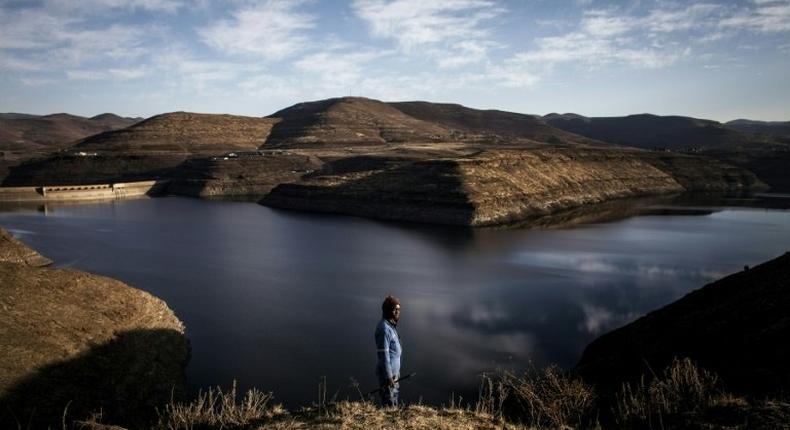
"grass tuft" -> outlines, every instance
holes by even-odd
[[[649,382],[643,376],[637,385],[624,384],[616,397],[614,412],[615,421],[619,426],[627,428],[663,428],[667,422],[675,421],[682,417],[702,413],[722,399],[718,385],[719,381],[716,375],[698,367],[691,359],[675,359],[671,365]]]
[[[245,428],[252,423],[262,420],[274,410],[266,407],[273,397],[272,393],[265,393],[254,388],[250,390],[237,403],[237,385],[235,379],[229,390],[223,391],[221,387],[211,388],[205,392],[201,392],[195,400],[188,404],[170,402],[159,416],[159,421],[156,427],[159,430],[177,430],[220,429],[230,429]]]
[[[557,366],[550,366],[542,370],[533,369],[519,376],[506,372],[501,376],[507,392],[510,392],[521,410],[520,418],[531,426],[542,428],[580,428],[590,426],[589,421],[593,421],[595,394],[592,388],[579,378],[564,373]]]

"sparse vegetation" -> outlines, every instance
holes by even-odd
[[[690,359],[676,360],[659,377],[655,377],[649,383],[644,376],[637,385],[625,383],[617,394],[614,415],[619,426],[630,428],[656,427],[661,428],[664,422],[680,416],[699,414],[714,405],[721,394],[718,388],[718,379],[716,375],[698,368]]]
[[[514,412],[515,418],[537,428],[571,428],[590,427],[589,422],[595,421],[593,411],[595,396],[594,390],[578,377],[565,373],[555,366],[550,366],[542,370],[533,369],[520,376],[507,372],[502,375],[499,383],[505,386],[504,390],[511,398],[511,402],[516,404]],[[507,403],[503,401],[499,404]]]
[[[689,359],[676,360],[659,374],[643,378],[637,385],[623,384],[611,403],[600,399],[593,388],[578,377],[553,366],[542,369],[532,369],[522,374],[503,372],[493,375],[483,375],[478,398],[474,404],[459,404],[453,401],[447,406],[408,405],[393,409],[383,409],[368,401],[322,402],[291,412],[278,405],[270,404],[271,396],[254,389],[238,399],[235,384],[228,390],[210,389],[188,404],[171,403],[161,413],[155,430],[238,429],[399,429],[614,429],[730,428],[790,428],[790,404],[777,400],[750,400],[722,392],[718,376],[699,367]]]
[[[412,404],[396,408],[381,408],[371,401],[327,401],[325,394],[319,394],[318,403],[289,412],[282,405],[271,403],[273,395],[253,388],[240,396],[235,381],[227,390],[218,387],[202,392],[191,402],[172,401],[158,412],[158,420],[148,428],[155,430],[249,430],[350,429],[527,429],[531,430],[556,429],[790,429],[790,403],[783,399],[758,400],[735,396],[721,390],[719,377],[699,367],[689,359],[678,360],[658,374],[643,378],[636,384],[623,384],[611,400],[598,396],[594,389],[579,378],[554,366],[531,370],[519,375],[509,372],[482,376],[478,400],[472,405],[453,401],[442,407]],[[67,422],[64,410],[62,429],[125,430],[121,427],[106,423],[100,411],[86,419]]]

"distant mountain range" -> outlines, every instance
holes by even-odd
[[[587,117],[573,113],[538,116],[495,110],[478,110],[459,105],[415,101],[390,103],[359,97],[342,97],[296,104],[265,117],[179,112],[166,113],[143,120],[108,114],[87,118],[65,114],[39,116],[15,113],[0,115],[0,150],[38,154],[38,160],[20,166],[20,158],[10,158],[6,154],[0,169],[5,185],[35,184],[56,180],[61,183],[77,179],[84,182],[121,178],[167,177],[172,169],[189,159],[265,149],[309,151],[330,151],[309,153],[305,166],[290,170],[313,170],[317,158],[348,157],[352,152],[403,157],[473,156],[480,151],[564,148],[574,150],[632,147],[644,149],[704,153],[726,163],[750,170],[772,186],[790,190],[790,179],[785,172],[790,159],[790,141],[783,139],[787,124],[740,120],[724,124],[715,121],[686,117],[643,114],[620,117]],[[70,154],[79,157],[80,153],[97,154],[114,158],[69,160],[64,157]],[[44,153],[71,148],[50,159],[40,158]],[[213,166],[212,175],[230,174]],[[74,177],[76,171],[84,172],[82,179]],[[243,177],[245,172],[237,172],[235,177]]]
[[[141,121],[141,118],[125,118],[109,113],[102,114],[89,118],[63,113],[42,116],[17,113],[0,113],[0,151],[28,151],[32,152],[53,150],[66,147],[78,140],[88,136],[103,132],[127,127]]]
[[[542,117],[548,124],[569,132],[611,143],[648,149],[689,150],[738,150],[772,143],[773,139],[767,136],[757,135],[741,126],[720,123],[715,121],[678,116],[660,116],[648,114],[631,115],[622,117],[586,117],[575,114],[550,114]]]
[[[777,137],[781,137],[790,143],[790,121],[778,122],[757,121],[744,119],[737,119],[724,124],[729,128],[752,133],[763,134]]]
[[[572,113],[538,116],[495,110],[478,110],[459,105],[422,102],[386,102],[358,97],[345,97],[296,104],[264,118],[229,115],[176,112],[157,115],[146,120],[122,117],[107,113],[88,118],[63,113],[43,116],[15,113],[0,113],[0,151],[38,151],[74,147],[85,151],[136,152],[144,151],[190,153],[194,152],[257,149],[261,147],[279,148],[378,145],[393,143],[456,142],[499,145],[518,144],[577,144],[598,145],[603,142],[648,149],[683,150],[741,150],[790,141],[790,122],[766,122],[741,119],[725,123],[688,117],[642,114],[619,117],[587,117]]]

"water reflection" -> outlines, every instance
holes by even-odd
[[[790,213],[776,210],[732,209],[718,201],[716,207],[690,211],[660,202],[640,208],[684,215],[648,216],[553,230],[477,230],[379,222],[356,218],[277,211],[254,204],[164,198],[95,205],[63,206],[43,214],[34,210],[1,213],[0,224],[62,266],[67,265],[115,277],[164,298],[186,324],[194,351],[187,375],[194,388],[239,381],[242,388],[252,386],[274,391],[277,399],[293,406],[314,400],[320,375],[328,376],[330,394],[355,398],[356,391],[348,388],[350,376],[359,381],[363,390],[374,387],[375,348],[372,335],[383,297],[390,292],[402,298],[401,334],[404,348],[404,372],[418,372],[418,376],[403,385],[404,396],[411,401],[448,402],[452,391],[470,401],[476,395],[477,374],[500,367],[517,369],[549,363],[572,366],[588,341],[721,276],[784,253],[790,240]]]

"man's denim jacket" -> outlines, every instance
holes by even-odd
[[[376,327],[375,338],[378,360],[377,373],[381,379],[398,378],[400,374],[400,360],[402,351],[398,334],[393,324],[383,318]]]

